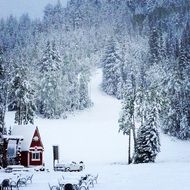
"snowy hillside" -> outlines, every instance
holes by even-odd
[[[189,152],[190,143],[185,141],[180,141],[165,135],[161,135],[161,152],[158,157],[156,163],[152,164],[124,165],[127,160],[127,137],[120,134],[118,134],[118,124],[117,122],[120,109],[120,102],[114,98],[105,95],[100,89],[101,76],[101,72],[99,69],[92,78],[90,89],[91,89],[91,95],[94,105],[91,109],[77,113],[64,120],[48,120],[40,119],[36,120],[36,123],[39,127],[44,145],[45,149],[45,159],[46,167],[50,168],[50,172],[35,173],[33,184],[26,187],[26,189],[48,189],[48,182],[57,184],[57,179],[63,175],[69,178],[76,178],[87,173],[99,174],[99,183],[95,186],[94,190],[113,190],[117,189],[122,190],[130,189],[137,190],[141,189],[142,190],[188,190],[190,186],[190,150]],[[60,160],[66,161],[78,161],[83,160],[86,165],[86,169],[82,172],[78,173],[52,172],[52,145],[59,145],[60,149]],[[8,123],[11,123],[10,117],[9,120]]]
[[[17,3],[19,0],[7,4],[8,0],[0,0],[0,6],[7,11],[2,13],[0,24],[0,188],[1,180],[15,177],[19,179],[24,176],[3,172],[4,168],[11,164],[30,166],[45,164],[46,172],[35,172],[33,183],[23,188],[35,190],[48,189],[48,183],[58,185],[59,179],[77,179],[77,186],[82,176],[89,174],[99,175],[98,184],[93,188],[99,190],[150,190],[185,190],[190,188],[190,74],[190,0],[41,0],[39,4]],[[53,148],[56,144],[59,148],[59,163],[83,162],[86,166],[83,172],[66,172],[72,169],[67,165],[64,172],[54,172],[53,167]],[[23,129],[17,133],[9,127],[15,124],[25,127],[27,135],[30,125],[37,125],[31,133],[32,139],[26,137]],[[27,147],[28,154],[23,149],[25,140],[28,140]],[[19,18],[14,16],[28,10],[28,14],[22,14]],[[80,171],[83,166],[79,166],[75,171]],[[44,11],[38,14],[43,5]],[[23,138],[22,144],[18,139]],[[51,3],[45,6],[46,1]],[[39,16],[42,19],[33,19]],[[9,12],[14,13],[8,17]],[[7,134],[12,135],[11,139]]]
[[[52,152],[52,145],[59,145],[60,149],[60,160],[69,161],[75,160],[78,161],[83,160],[86,162],[107,162],[122,161],[127,158],[126,151],[126,146],[127,138],[118,133],[118,125],[117,121],[119,116],[120,106],[119,101],[114,98],[110,97],[106,95],[100,91],[99,86],[101,82],[101,73],[99,70],[92,79],[90,86],[91,96],[94,106],[88,110],[80,112],[70,116],[65,120],[47,120],[39,119],[35,122],[39,127],[43,140],[46,151],[44,152],[47,154],[46,159],[46,163],[52,165],[52,156],[50,156]]]

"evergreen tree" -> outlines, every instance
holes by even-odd
[[[40,95],[41,109],[41,113],[44,117],[49,118],[58,118],[61,116],[62,110],[62,98],[61,93],[62,95],[61,76],[61,60],[55,46],[55,42],[51,43],[48,41],[44,52],[43,57],[40,63],[40,71],[41,75],[40,88]]]
[[[64,80],[63,87],[64,85],[67,89],[66,90],[66,107],[67,112],[72,112],[77,110],[80,108],[80,104],[79,99],[80,99],[79,88],[79,77],[80,73],[78,69],[76,60],[71,57],[70,55],[66,55],[64,58],[63,72]]]
[[[164,79],[163,79],[165,99],[166,104],[162,110],[162,119],[161,117],[162,124],[162,128],[164,132],[170,135],[175,136],[181,139],[190,139],[190,119],[189,114],[190,106],[189,102],[190,98],[189,94],[190,90],[189,84],[190,78],[188,74],[190,72],[189,65],[189,49],[190,51],[189,44],[190,44],[189,37],[189,27],[188,24],[183,33],[181,41],[180,47],[176,47],[176,52],[179,52],[173,54],[173,57],[170,56],[168,63],[169,67],[165,66],[165,71],[166,73]],[[176,55],[179,55],[177,60]],[[177,42],[175,46],[179,45]]]
[[[63,113],[80,109],[80,91],[87,91],[87,87],[81,88],[82,84],[87,83],[79,80],[80,72],[80,68],[84,66],[84,61],[88,58],[88,64],[93,66],[100,62],[99,58],[104,47],[106,47],[103,59],[103,76],[102,89],[108,94],[115,96],[119,99],[122,99],[124,84],[130,74],[130,68],[135,71],[133,74],[136,78],[138,97],[136,99],[137,108],[141,115],[142,125],[144,125],[145,119],[143,118],[146,107],[144,103],[144,90],[150,90],[152,83],[157,94],[161,88],[162,90],[161,99],[164,98],[160,117],[162,121],[162,126],[165,132],[183,139],[189,139],[190,113],[190,81],[189,76],[190,71],[189,66],[190,58],[189,37],[190,26],[186,23],[189,19],[189,4],[188,0],[148,0],[144,1],[140,0],[131,1],[121,0],[73,0],[68,2],[67,7],[63,8],[59,0],[57,4],[46,6],[43,20],[31,20],[27,14],[23,15],[18,19],[12,16],[0,20],[0,41],[6,62],[6,66],[3,67],[6,71],[4,86],[0,97],[5,103],[0,111],[5,111],[7,98],[8,95],[11,105],[14,99],[11,95],[8,88],[9,78],[15,78],[16,75],[12,75],[16,69],[15,65],[22,65],[17,57],[25,53],[27,62],[30,69],[27,82],[33,77],[36,84],[40,85],[38,89],[33,88],[38,94],[36,103],[38,108],[41,107],[38,112],[42,113],[51,110],[45,117],[58,118]],[[146,87],[139,83],[140,68],[143,62],[146,66],[142,75],[152,76],[146,81]],[[117,44],[114,39],[128,47],[123,52],[122,61],[118,52]],[[60,57],[64,57],[66,53],[70,55],[67,66],[60,63]],[[51,42],[48,48],[44,43],[44,39],[50,40],[55,38],[56,44],[56,49]],[[41,76],[35,70],[40,59],[42,63],[40,68]],[[164,66],[166,73],[163,77],[163,72],[158,72]],[[114,38],[107,43],[108,36],[114,36]],[[149,57],[146,53],[147,48],[149,48]],[[141,44],[141,33],[144,38]],[[53,53],[48,56],[48,51]],[[154,64],[154,68],[148,69]],[[160,82],[162,78],[163,83]],[[59,53],[55,50],[58,49]]]
[[[17,70],[15,78],[14,77],[12,87],[12,91],[14,95],[14,101],[16,104],[15,123],[16,123],[20,125],[25,124],[25,125],[29,123],[34,124],[34,119],[36,108],[35,104],[34,103],[34,91],[31,86],[31,85],[27,79],[26,72],[24,69],[25,68],[17,68]]]
[[[157,118],[156,113],[156,108],[151,106],[147,111],[146,114],[146,119],[144,125],[141,126],[138,131],[136,145],[136,149],[134,159],[134,163],[138,164],[139,163],[145,163],[154,162],[158,153],[160,152],[160,142],[156,119]]]
[[[139,87],[138,85],[136,96],[136,100],[135,105],[136,103],[137,118],[141,118],[140,119],[141,126],[144,125],[145,113],[145,108],[146,110],[145,103],[145,94],[147,86],[146,76],[145,69],[145,65],[143,64],[140,68]]]
[[[161,51],[160,36],[161,38],[160,33],[156,27],[152,27],[150,33],[149,40],[150,56],[150,65],[158,64],[159,60],[160,62],[161,56]]]
[[[53,16],[54,18],[54,6],[51,4],[49,4],[45,6],[44,11],[44,15],[43,20],[44,18],[44,23],[47,29],[52,27],[54,25],[54,21],[55,23]]]
[[[4,67],[3,52],[1,46],[0,49],[0,130],[1,128],[3,133],[4,129],[4,127],[5,123],[4,125],[5,120],[4,122],[6,108],[6,104],[5,100],[6,102],[5,98],[6,100],[5,93],[5,72]]]
[[[63,25],[64,17],[64,12],[63,12],[64,10],[60,1],[61,0],[58,0],[55,6],[51,4],[46,5],[45,9],[44,10],[44,16],[43,20],[46,27],[46,30],[52,28],[57,29],[55,30],[60,29],[61,29],[62,23]]]
[[[79,93],[79,89],[78,76],[75,76],[70,82],[70,86],[68,90],[68,102],[69,108],[68,106],[69,110],[67,111],[72,112],[78,110],[80,105],[79,99],[80,97]]]
[[[121,81],[122,84],[121,77],[121,59],[119,56],[115,41],[113,40],[115,39],[111,38],[108,43],[103,60],[102,66],[103,68],[103,74],[102,89],[109,95],[113,95],[115,96],[120,93],[118,91],[118,86]]]
[[[4,64],[3,57],[3,53],[1,47],[0,49],[0,166],[2,166],[3,162],[3,138],[2,136],[4,132],[5,120],[4,122],[5,116],[5,107],[6,109],[5,105],[4,92],[4,86],[3,88],[4,80],[4,76],[5,78],[4,73],[5,75],[3,65]]]
[[[181,128],[185,129],[185,136],[183,132],[182,139],[186,139],[190,138],[190,73],[190,36],[190,22],[188,22],[185,29],[184,28],[184,33],[182,37],[180,50],[179,53],[179,65],[181,69],[181,76],[182,84],[183,84],[181,89],[182,93],[182,114],[183,112]]]
[[[87,76],[83,73],[81,73],[79,81],[79,106],[80,104],[79,109],[82,110],[86,108],[90,107],[91,103],[89,96],[88,83]]]
[[[62,5],[60,1],[61,0],[58,0],[56,5],[54,7],[54,16],[55,28],[60,28],[58,27],[62,26],[63,22],[64,14]]]
[[[118,121],[119,123],[119,131],[122,131],[124,135],[129,135],[130,129],[132,129],[133,125],[133,121],[134,107],[134,98],[132,90],[130,83],[125,85],[125,91],[124,96],[122,102],[122,109],[120,117]]]
[[[132,161],[131,154],[131,135],[133,134],[134,144],[134,151],[136,148],[136,144],[135,125],[135,119],[134,121],[135,113],[135,97],[136,97],[134,84],[134,80],[132,77],[131,80],[126,81],[122,103],[122,109],[120,117],[118,121],[119,125],[119,131],[122,131],[124,135],[129,135],[128,159],[128,163],[129,165]],[[133,133],[131,133],[132,131]]]

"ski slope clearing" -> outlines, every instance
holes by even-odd
[[[46,167],[50,169],[50,172],[36,172],[32,183],[22,189],[33,189],[37,190],[48,189],[48,182],[52,184],[57,184],[59,178],[63,176],[67,178],[75,179],[89,173],[96,175],[98,172],[99,176],[98,184],[93,188],[96,190],[125,190],[129,189],[136,190],[189,190],[190,184],[190,142],[177,140],[168,136],[161,134],[161,152],[154,164],[149,164],[127,165],[127,136],[124,136],[118,132],[118,124],[117,122],[121,106],[119,101],[111,97],[106,95],[100,90],[101,76],[101,72],[99,69],[94,75],[90,84],[91,96],[94,106],[87,110],[76,113],[64,120],[53,120],[37,119],[35,124],[38,125],[44,145],[45,151],[45,161]],[[56,172],[52,171],[53,158],[52,157],[52,145],[59,145],[60,149],[60,160],[65,162],[76,161],[84,161],[86,168],[83,172]],[[11,124],[10,117],[8,122]]]
[[[94,106],[87,110],[80,112],[74,114],[76,115],[70,115],[67,119],[51,120],[38,119],[36,123],[39,127],[41,133],[45,148],[45,152],[46,156],[45,161],[49,168],[52,164],[52,145],[59,145],[60,149],[60,160],[67,161],[84,161],[85,163],[90,162],[108,162],[121,161],[126,160],[127,138],[118,132],[118,125],[117,121],[119,116],[120,108],[121,107],[119,101],[112,97],[106,96],[100,89],[101,77],[101,73],[102,72],[98,71],[93,78],[90,86],[91,96]]]

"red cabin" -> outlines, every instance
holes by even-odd
[[[44,149],[40,135],[38,127],[37,127],[33,125],[16,125],[18,126],[14,126],[12,130],[12,135],[19,135],[23,137],[23,141],[21,143],[21,165],[28,167],[37,166],[42,166],[43,164],[43,155]]]

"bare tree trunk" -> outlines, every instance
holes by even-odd
[[[133,134],[134,146],[134,154],[136,151],[136,140],[135,125],[135,107],[136,93],[136,82],[135,77],[132,73],[131,77],[133,89],[133,99],[134,97],[133,102],[133,107],[132,122],[133,123],[132,130]],[[133,158],[132,159],[133,161]]]
[[[133,133],[134,147],[134,152],[136,149],[136,138],[135,125],[135,118],[133,114],[133,126],[132,131],[133,129]]]
[[[22,125],[21,112],[21,99],[19,103],[19,109],[18,107],[19,111],[19,118],[18,125]]]
[[[131,164],[131,131],[130,129],[129,136],[128,149],[128,164]]]

